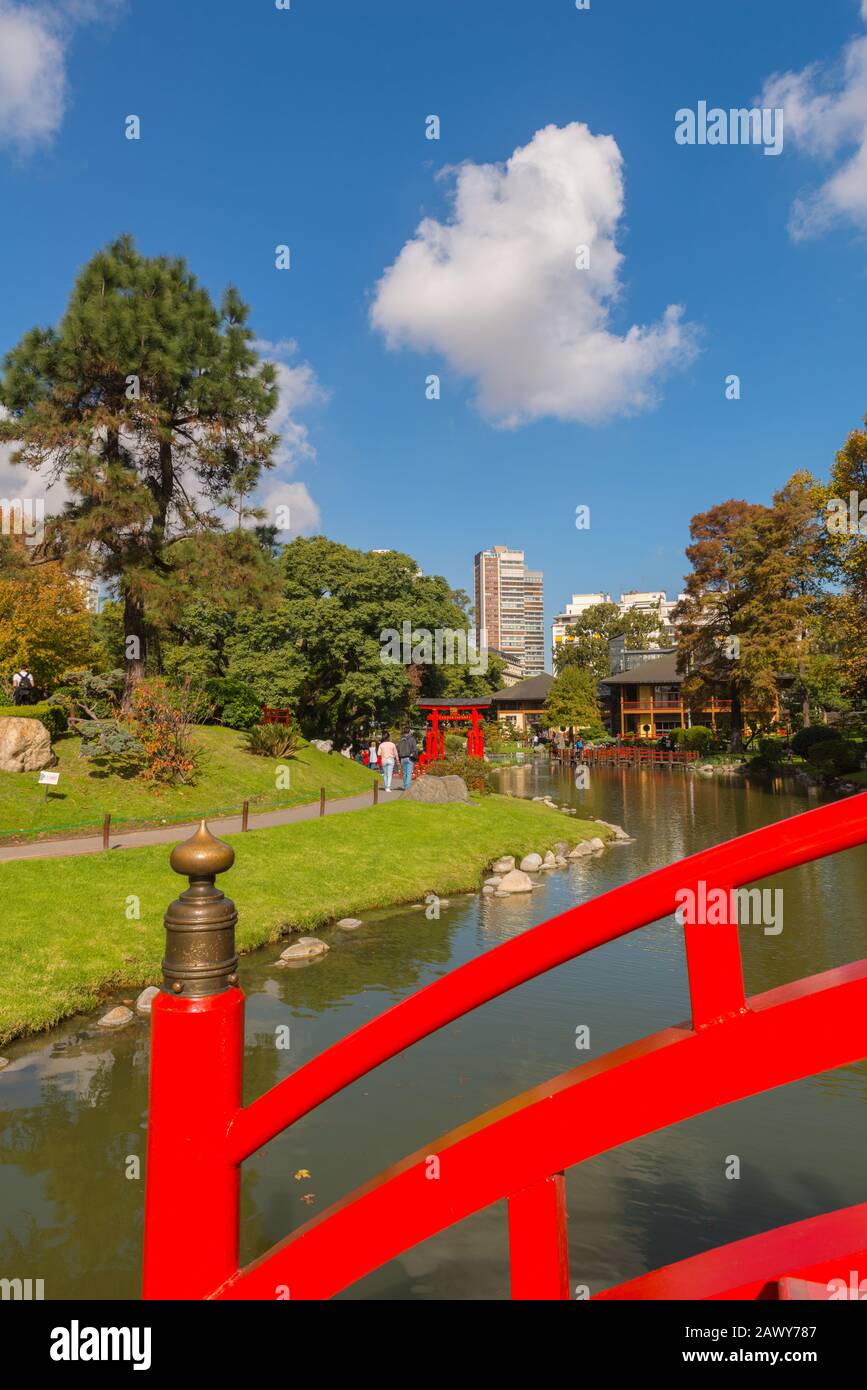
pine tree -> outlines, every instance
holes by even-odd
[[[58,328],[32,328],[5,358],[0,397],[10,416],[0,423],[0,436],[17,444],[13,459],[64,482],[72,497],[61,515],[47,523],[42,558],[61,558],[69,569],[88,572],[116,584],[123,604],[126,654],[126,703],[145,670],[148,631],[154,620],[176,607],[183,584],[175,564],[175,549],[183,540],[195,543],[223,530],[217,506],[229,496],[248,494],[263,468],[271,467],[275,439],[266,424],[278,401],[274,367],[261,362],[253,348],[247,308],[233,288],[226,289],[219,310],[181,259],[142,256],[125,235],[99,253],[81,270]]]

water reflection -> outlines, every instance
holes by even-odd
[[[386,1065],[300,1122],[244,1166],[241,1249],[248,1258],[399,1157],[513,1094],[588,1057],[575,1051],[576,1027],[587,1026],[593,1056],[690,1014],[681,932],[671,918],[574,961],[494,1002]],[[370,915],[358,933],[328,932],[332,950],[325,958],[298,970],[279,969],[277,945],[243,960],[243,983],[248,994],[245,1093],[248,1100],[352,1029],[437,976],[569,906],[710,844],[806,808],[805,798],[689,777],[681,771],[594,770],[588,790],[577,791],[569,775],[530,765],[501,772],[503,787],[525,797],[543,793],[625,826],[637,842],[546,875],[540,888],[518,899],[455,898],[437,923],[409,909]],[[571,1280],[597,1289],[711,1245],[862,1198],[867,1066],[861,1064],[726,1108],[592,1160],[568,1177]],[[45,1279],[46,1297],[136,1297],[140,1263],[142,1178],[128,1175],[131,1157],[144,1161],[147,1025],[140,1019],[118,1034],[100,1033],[92,1017],[3,1049],[13,1063],[0,1078],[0,1275]],[[785,930],[774,938],[753,927],[742,930],[747,988],[752,992],[867,955],[863,914],[867,855],[860,849],[767,881],[784,891]],[[344,1294],[346,1298],[498,1298],[508,1296],[506,1212],[501,1205],[432,1240]],[[741,1179],[725,1179],[727,1156],[741,1157]],[[277,1028],[290,1025],[291,1051],[276,1047]]]

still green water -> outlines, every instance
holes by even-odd
[[[595,1055],[690,1016],[681,931],[669,918],[535,980],[418,1045],[331,1100],[244,1164],[241,1258],[247,1260],[406,1153],[520,1091]],[[803,796],[700,780],[677,770],[598,770],[584,792],[544,764],[501,771],[501,787],[524,796],[550,793],[629,830],[637,842],[549,874],[534,894],[513,899],[454,898],[437,923],[410,909],[370,914],[358,933],[323,932],[333,949],[324,959],[294,970],[275,969],[279,945],[243,958],[242,983],[247,995],[246,1100],[250,1100],[325,1047],[429,981],[546,918],[645,871],[814,805]],[[592,1160],[567,1175],[571,1280],[595,1291],[694,1252],[865,1198],[864,1155],[867,1144],[867,1062],[731,1106]],[[43,1278],[46,1298],[136,1298],[139,1290],[149,1025],[140,1018],[118,1034],[103,1034],[93,1014],[3,1049],[11,1064],[0,1076],[0,1277]],[[864,848],[795,870],[765,885],[784,888],[784,931],[775,937],[742,927],[746,983],[751,993],[867,955],[867,852]],[[393,1262],[343,1294],[345,1298],[433,1299],[509,1297],[505,1204],[499,1204]],[[593,1051],[575,1053],[575,1031],[589,1024]],[[277,1049],[276,1029],[290,1024],[291,1051]],[[727,1156],[740,1156],[740,1180],[725,1178]],[[558,817],[556,830],[566,838],[567,817]]]

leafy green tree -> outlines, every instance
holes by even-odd
[[[217,535],[223,527],[217,507],[232,495],[245,497],[262,469],[271,466],[275,439],[266,425],[278,401],[274,367],[261,362],[253,348],[247,308],[234,288],[227,289],[218,309],[181,259],[142,256],[125,235],[94,256],[77,276],[65,314],[56,328],[32,328],[5,358],[0,397],[10,416],[0,423],[0,437],[17,444],[13,459],[65,483],[72,496],[63,513],[46,525],[45,554],[63,557],[69,568],[95,573],[116,586],[124,606],[126,702],[146,671],[148,626],[176,610],[185,582],[196,572],[206,583],[223,585],[221,567],[214,568]],[[254,538],[240,537],[248,555],[258,547]],[[185,540],[196,544],[177,556]]]
[[[571,664],[586,669],[600,682],[610,673],[609,656],[609,640],[625,635],[627,649],[643,649],[659,630],[660,617],[635,609],[629,609],[623,614],[615,603],[599,603],[588,608],[567,627],[567,633],[573,640],[569,643],[559,644],[555,652],[556,672],[563,671]]]
[[[591,737],[600,737],[604,731],[599,712],[598,697],[598,681],[589,669],[569,663],[556,675],[544,705],[546,722],[551,727],[572,727],[587,733]]]

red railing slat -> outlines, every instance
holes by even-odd
[[[508,1204],[511,1281],[512,1300],[561,1300],[569,1298],[568,1252],[565,1175],[558,1173],[511,1195]]]

